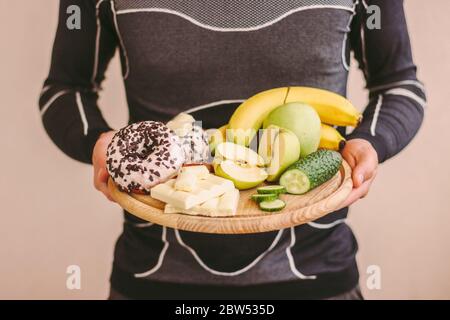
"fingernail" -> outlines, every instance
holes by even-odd
[[[359,174],[357,179],[358,179],[359,184],[362,184],[364,181],[364,175],[360,174]]]

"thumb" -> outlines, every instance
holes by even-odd
[[[104,168],[100,168],[98,172],[98,174],[97,176],[99,181],[103,183],[106,183],[108,179],[109,175],[106,169]]]
[[[352,177],[353,183],[355,188],[357,188],[361,186],[364,183],[365,179],[365,175],[363,171],[360,166],[358,166],[353,170]]]
[[[361,186],[363,183],[371,178],[376,167],[372,164],[372,162],[369,157],[363,155],[363,156],[359,157],[356,162],[356,165],[353,170],[352,177],[354,185],[356,188]]]

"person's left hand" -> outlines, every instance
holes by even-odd
[[[358,200],[366,196],[375,177],[377,172],[378,162],[378,156],[376,151],[370,143],[363,139],[352,139],[347,142],[344,148],[341,152],[344,159],[345,159],[352,169],[353,189],[345,201],[342,203],[341,208],[347,207]]]

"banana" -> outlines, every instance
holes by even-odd
[[[320,148],[328,149],[337,151],[342,149],[345,145],[345,140],[339,132],[334,128],[328,125],[322,123],[321,128],[321,135],[319,147]]]
[[[345,98],[335,93],[321,89],[306,87],[290,87],[284,103],[295,102],[302,102],[310,105],[317,111],[322,122],[332,125],[343,126],[349,126],[356,127],[362,119],[361,113]]]
[[[300,102],[311,105],[317,112],[322,122],[332,125],[357,127],[362,117],[360,112],[345,98],[335,93],[326,90],[308,87],[293,86],[295,87],[283,87],[267,90],[259,93],[251,97],[242,103],[235,111],[230,119],[227,134],[227,140],[242,145],[248,146],[265,119],[271,111],[283,104],[291,102]]]
[[[273,109],[283,104],[287,94],[288,90],[287,86],[282,88],[276,88],[261,92],[251,97],[242,103],[234,112],[229,121],[229,126],[227,132],[227,138],[232,142],[248,146],[265,119]]]

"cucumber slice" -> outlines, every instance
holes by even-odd
[[[268,194],[253,194],[251,197],[251,199],[258,203],[262,202],[263,201],[272,201],[277,199],[279,195],[272,193]]]
[[[286,205],[286,204],[283,200],[279,199],[275,199],[277,200],[269,201],[264,201],[259,204],[261,210],[269,212],[273,212],[282,210]]]
[[[293,194],[304,194],[310,190],[310,180],[301,170],[297,169],[291,169],[284,174],[280,179],[280,183],[281,183],[285,186],[288,193]]]
[[[269,186],[265,186],[257,188],[257,193],[262,194],[274,194],[278,195],[279,194],[286,193],[286,189],[284,186],[278,185],[267,185]]]

